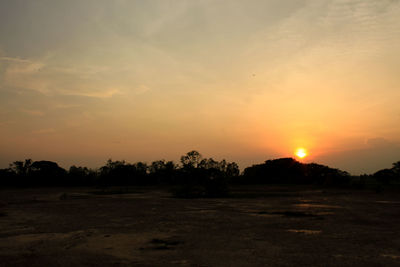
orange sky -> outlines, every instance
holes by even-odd
[[[66,168],[73,164],[99,168],[108,158],[133,162],[141,160],[149,162],[158,159],[178,160],[180,155],[195,149],[205,156],[239,162],[241,168],[273,158],[294,156],[296,147],[304,147],[310,153],[305,162],[313,161],[359,174],[389,167],[400,158],[400,75],[400,2],[385,0],[346,1],[342,0],[288,1],[105,1],[31,1],[8,0],[0,2],[0,167],[7,167],[10,162],[27,158],[54,160]]]

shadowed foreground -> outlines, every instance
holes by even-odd
[[[132,188],[123,194],[117,190],[104,192],[86,188],[59,188],[4,190],[0,192],[0,266],[188,266],[384,266],[400,266],[400,195],[387,192],[380,194],[364,191],[342,191],[310,189],[302,187],[250,186],[233,188],[231,198],[209,199],[173,199],[168,190],[145,188]]]

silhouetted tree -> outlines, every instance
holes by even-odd
[[[96,172],[87,168],[88,167],[79,167],[72,165],[74,166],[71,166],[68,172],[69,177],[68,182],[70,185],[85,186],[95,185],[96,179]]]
[[[16,175],[25,177],[26,176],[29,174],[31,166],[32,166],[32,161],[31,159],[27,159],[24,161],[16,161],[11,164],[10,165],[11,170],[13,170],[16,174]]]
[[[181,161],[183,168],[179,170],[179,179],[178,183],[181,185],[175,193],[175,195],[182,197],[218,197],[226,195],[228,192],[228,181],[232,176],[236,176],[240,173],[236,163],[228,163],[223,159],[220,163],[212,158],[203,158],[199,152],[195,151],[192,151],[181,157]]]
[[[283,159],[268,160],[263,164],[254,165],[245,169],[244,172],[243,182],[251,183],[284,184],[314,184],[337,185],[348,183],[350,176],[348,173],[322,165],[313,163],[309,164],[303,164],[291,158],[281,158]]]
[[[238,164],[234,162],[233,162],[226,164],[226,170],[225,170],[227,175],[229,178],[233,178],[239,176],[240,172]]]
[[[182,155],[180,160],[184,168],[197,168],[197,167],[200,162],[202,158],[202,155],[198,152],[194,150],[189,152],[185,155],[183,157]]]
[[[390,183],[391,181],[395,179],[395,172],[392,170],[394,169],[383,169],[374,173],[373,176],[378,182],[386,185]]]
[[[134,164],[135,169],[137,173],[138,174],[142,176],[146,176],[148,173],[148,167],[146,163],[142,162],[138,162]]]
[[[151,163],[151,164],[148,168],[149,174],[151,178],[152,183],[171,184],[177,183],[176,182],[176,170],[177,166],[171,161],[166,162],[165,160],[159,160]]]
[[[30,181],[35,185],[49,186],[52,185],[66,185],[66,180],[65,180],[67,172],[63,168],[59,167],[57,163],[49,161],[43,161],[34,161],[30,167],[30,174],[29,172]]]
[[[201,160],[198,165],[199,168],[208,169],[220,169],[220,163],[211,158],[205,158]]]
[[[393,165],[392,169],[394,173],[398,180],[399,178],[400,180],[400,161],[394,163],[393,163],[392,167]]]
[[[17,178],[15,173],[11,168],[8,168],[4,169],[0,169],[0,187],[1,185],[6,186],[12,186],[17,185],[18,181],[15,179]]]
[[[124,161],[113,161],[109,159],[106,164],[106,165],[100,168],[100,185],[106,186],[107,185],[141,185],[150,184],[150,181],[147,176],[148,172],[148,168],[146,163],[140,162],[133,164],[129,164]]]

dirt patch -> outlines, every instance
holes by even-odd
[[[183,243],[182,242],[175,238],[164,239],[154,238],[156,239],[152,239],[149,243],[150,245],[149,249],[158,250],[164,250],[175,249],[175,247],[181,243]],[[145,248],[139,248],[142,249],[147,249]]]
[[[59,200],[76,199],[86,199],[92,197],[91,195],[83,193],[65,193],[65,192],[61,194],[60,193]]]
[[[318,215],[301,211],[259,211],[261,212],[257,212],[257,214],[262,215],[279,215],[289,217],[319,217]]]
[[[6,209],[0,209],[8,214],[0,218],[0,266],[99,266],[146,266],[320,266],[398,266],[400,246],[400,218],[397,204],[400,200],[400,195],[389,195],[358,191],[353,194],[339,194],[330,191],[323,194],[314,190],[299,190],[295,188],[272,188],[268,195],[268,187],[254,187],[254,195],[250,186],[243,190],[253,196],[247,198],[187,199],[171,198],[168,190],[162,191],[157,188],[141,189],[132,188],[129,194],[96,195],[87,193],[90,189],[63,188],[2,191],[0,203],[7,203]],[[65,193],[65,199],[59,199]]]
[[[387,204],[400,204],[400,201],[376,201],[376,203]]]
[[[75,249],[80,249],[113,256],[117,258],[120,258],[128,260],[136,260],[140,258],[140,248],[146,247],[149,243],[149,236],[157,235],[157,233],[151,232],[143,232],[141,233],[130,233],[124,234],[120,233],[108,234],[99,234],[92,236],[86,240],[86,242],[80,244]],[[165,236],[163,238],[167,240],[168,236]]]
[[[137,190],[133,190],[128,188],[129,189],[109,189],[99,190],[91,191],[87,192],[90,194],[99,195],[113,195],[130,194],[134,194],[143,193]]]
[[[312,235],[319,234],[323,231],[319,230],[315,230],[299,229],[289,229],[286,231],[294,233],[301,233],[307,235]]]
[[[318,209],[338,209],[342,208],[341,206],[333,205],[322,204],[308,203],[302,203],[298,204],[294,204],[295,207],[309,209],[315,208]]]
[[[393,259],[397,260],[400,259],[400,255],[387,254],[383,254],[380,256]]]

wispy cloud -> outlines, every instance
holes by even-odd
[[[22,74],[28,74],[35,73],[41,70],[45,65],[41,62],[37,62],[25,59],[6,57],[0,57],[0,61],[2,61],[6,63],[6,69],[4,73],[5,76],[15,75]]]
[[[80,107],[83,105],[75,104],[63,104],[59,103],[52,106],[53,109],[68,109]]]
[[[22,110],[20,111],[29,115],[36,116],[44,116],[45,114],[45,112],[38,110],[20,109]]]
[[[110,98],[117,94],[121,94],[122,93],[121,90],[112,88],[108,89],[95,91],[61,91],[61,94],[75,96],[80,96],[98,98]]]
[[[19,58],[7,57],[0,57],[0,60],[3,61],[15,62],[22,63],[31,63],[31,61],[24,59]]]
[[[134,89],[134,92],[137,94],[143,94],[151,90],[150,87],[149,87],[145,85],[142,85],[138,86],[138,87]]]
[[[62,67],[41,61],[36,61],[24,59],[7,57],[1,57],[0,60],[3,60],[5,66],[2,74],[3,78],[0,82],[0,86],[5,87],[18,88],[28,90],[33,90],[41,93],[45,95],[71,95],[98,98],[109,98],[116,94],[120,94],[123,90],[109,86],[110,82],[107,78],[103,78],[108,71],[107,67],[86,66],[82,67]]]

